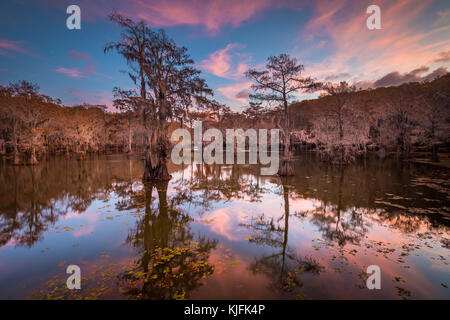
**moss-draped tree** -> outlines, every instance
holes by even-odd
[[[115,89],[116,104],[128,106],[140,114],[145,128],[147,144],[145,152],[145,167],[143,181],[156,180],[167,180],[171,177],[168,172],[167,165],[170,144],[168,134],[169,120],[180,114],[177,110],[186,107],[186,101],[206,106],[210,101],[205,98],[213,93],[207,86],[205,80],[199,77],[200,71],[193,67],[194,62],[189,56],[185,47],[178,46],[163,30],[154,31],[147,27],[143,21],[137,23],[114,12],[110,17],[112,21],[120,25],[123,29],[121,40],[107,45],[105,51],[116,49],[118,53],[124,56],[130,68],[129,76],[138,87],[140,94],[135,90],[125,90]]]

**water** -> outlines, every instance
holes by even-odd
[[[0,299],[296,299],[401,299],[449,298],[450,198],[448,171],[389,160],[368,159],[356,165],[342,169],[328,166],[320,162],[311,154],[298,156],[294,161],[296,177],[286,178],[259,176],[260,167],[247,165],[218,165],[168,166],[173,177],[169,183],[142,184],[143,163],[140,157],[123,155],[97,156],[81,161],[50,158],[33,167],[12,167],[7,161],[0,162]],[[66,289],[67,265],[79,265],[82,273],[82,290],[74,291]],[[366,286],[366,270],[369,265],[378,265],[381,269],[381,290],[369,290]]]

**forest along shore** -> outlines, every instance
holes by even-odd
[[[397,157],[431,165],[450,168],[450,106],[450,73],[427,83],[411,83],[393,87],[335,93],[312,100],[307,100],[291,104],[288,109],[290,149],[294,150],[319,152],[323,161],[341,165],[350,163],[370,152],[376,152],[379,156]],[[45,154],[58,154],[84,161],[88,153],[121,153],[142,152],[146,144],[146,132],[136,112],[110,112],[102,105],[63,106],[61,101],[40,93],[37,85],[23,81],[0,87],[0,156],[12,160],[15,165],[36,165]],[[281,128],[284,117],[282,109],[266,109],[252,102],[243,112],[235,112],[224,106],[209,110],[193,110],[181,116],[172,115],[169,121],[168,136],[178,127],[191,128],[193,121],[203,121],[203,131],[213,127],[225,132],[226,128],[259,129]]]

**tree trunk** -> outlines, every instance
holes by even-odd
[[[432,148],[432,162],[438,162],[440,161],[438,155],[438,153],[439,145],[435,143],[433,143]]]
[[[145,158],[145,166],[143,178],[144,181],[161,180],[170,180],[172,175],[169,175],[167,167],[168,149],[168,139],[166,131],[161,128],[156,128],[156,130],[151,130],[148,136],[148,144],[146,149]]]
[[[14,155],[14,159],[13,164],[16,165],[21,165],[20,157],[17,151],[16,153],[15,151]]]
[[[285,98],[284,105],[284,136],[285,140],[284,141],[284,157],[283,159],[280,167],[278,173],[281,176],[291,176],[295,174],[293,169],[290,163],[290,142],[289,131],[288,112],[288,108],[287,101]]]
[[[21,164],[20,157],[18,150],[17,142],[16,129],[16,125],[14,122],[13,129],[13,138],[14,154],[14,158],[13,165],[19,165]]]
[[[0,155],[4,155],[6,153],[5,144],[3,140],[0,140]]]
[[[166,99],[166,86],[162,83],[159,88],[159,109],[158,120],[153,127],[148,137],[148,144],[145,159],[145,168],[143,178],[144,181],[159,180],[170,180],[172,176],[168,174],[167,163],[169,155],[170,144],[168,136],[167,124],[166,121],[168,113],[168,107]]]
[[[147,150],[145,160],[145,166],[143,178],[144,181],[160,180],[162,181],[171,179],[171,175],[169,175],[166,162],[161,160],[157,160],[152,166],[152,160],[150,160],[152,156],[151,153],[151,148],[147,148]]]
[[[295,175],[294,171],[291,164],[288,159],[283,159],[280,167],[278,173],[281,176],[291,176]]]
[[[37,165],[39,163],[36,157],[36,154],[35,147],[33,144],[31,147],[30,156],[28,164],[31,165]]]
[[[128,143],[128,148],[127,152],[130,153],[132,153],[132,132],[131,128],[129,128]]]
[[[133,152],[132,147],[132,140],[133,136],[132,132],[131,121],[130,117],[128,117],[128,136],[126,150],[125,152],[127,153],[131,153]]]
[[[65,151],[65,157],[66,159],[70,159],[69,146],[67,145],[66,144],[65,149],[66,153]]]
[[[81,146],[77,146],[77,160],[84,161],[82,160],[86,160],[87,156],[86,158],[86,152],[83,147],[83,145]]]
[[[289,221],[290,210],[289,205],[289,191],[285,181],[284,180],[283,185],[284,200],[285,210],[285,224],[283,232],[284,238],[283,237],[282,254],[282,261],[281,272],[280,274],[282,278],[283,276],[286,263],[286,254],[288,241]]]

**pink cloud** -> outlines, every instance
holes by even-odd
[[[271,0],[246,1],[236,0],[222,0],[208,1],[196,0],[192,1],[180,0],[153,0],[151,1],[137,0],[127,2],[127,8],[121,8],[124,12],[143,20],[154,26],[168,27],[178,25],[203,25],[209,32],[217,32],[223,25],[230,24],[234,27],[239,26],[242,22],[249,19],[259,12],[274,4],[275,1]]]
[[[214,34],[220,31],[223,26],[228,25],[235,27],[270,8],[274,8],[287,7],[299,9],[304,5],[297,0],[261,0],[253,1],[231,0],[132,0],[125,1],[111,0],[79,0],[78,5],[83,8],[87,8],[83,12],[85,16],[88,20],[93,21],[100,17],[106,17],[113,7],[122,13],[135,19],[140,19],[145,21],[154,27],[169,27],[181,25],[202,26],[210,33]],[[61,0],[45,0],[45,4],[61,7]],[[70,1],[66,1],[68,5]]]
[[[230,105],[233,107],[240,107],[247,103],[248,95],[249,90],[250,92],[251,81],[243,80],[228,86],[218,88],[217,91],[223,95],[223,96],[231,101]]]
[[[237,66],[235,72],[234,71],[234,76],[239,77],[243,77],[245,73],[249,68],[249,65],[246,63],[240,62]]]
[[[303,38],[311,41],[311,46],[325,38],[330,41],[331,54],[321,62],[307,64],[307,72],[320,79],[340,73],[349,73],[358,75],[352,81],[362,81],[381,76],[393,71],[407,72],[423,65],[431,65],[439,52],[450,50],[450,40],[448,39],[449,25],[443,25],[432,27],[416,22],[421,20],[426,14],[433,14],[432,1],[406,0],[395,1],[381,0],[377,2],[381,9],[382,30],[367,30],[366,25],[368,2],[344,0],[340,1],[316,1],[313,6],[313,18],[309,21],[306,29],[302,31]],[[447,13],[440,11],[434,15],[446,18]]]
[[[247,20],[263,10],[273,5],[275,1],[269,0],[248,1],[234,0],[196,1],[177,0],[171,1],[146,1],[138,0],[136,2],[142,10],[136,16],[159,26],[170,26],[182,24],[195,25],[204,25],[208,31],[217,32],[223,25],[230,24],[234,27],[239,26],[243,21]]]
[[[248,65],[246,63],[240,62],[236,65],[233,64],[233,60],[231,52],[232,50],[243,46],[236,43],[231,43],[224,48],[216,51],[209,55],[209,58],[204,60],[199,63],[199,67],[206,71],[211,73],[217,76],[225,78],[238,78],[242,77],[243,73],[248,69]]]
[[[23,48],[23,42],[19,41],[3,40],[0,39],[0,55],[8,56],[6,55],[9,55],[5,51],[13,51],[25,54],[29,54],[27,50]]]
[[[81,71],[77,68],[68,68],[60,67],[62,68],[58,68],[54,71],[67,75],[69,77],[77,79],[81,78],[85,78],[82,71]]]
[[[69,68],[61,67],[56,69],[55,71],[66,75],[69,77],[76,79],[86,78],[90,75],[94,75],[97,74],[95,70],[95,66],[92,62],[92,59],[88,54],[74,50],[72,50],[68,52],[70,56],[76,59],[80,59],[86,62],[87,64],[85,67],[81,68]]]
[[[231,56],[227,53],[237,45],[235,44],[228,44],[224,49],[218,50],[209,55],[209,59],[204,60],[200,62],[199,66],[205,70],[215,75],[223,77],[229,70],[231,62]]]
[[[69,53],[70,56],[74,58],[83,60],[88,63],[92,61],[91,57],[86,53],[77,51],[75,50],[71,50]]]
[[[208,59],[202,60],[198,66],[205,71],[223,78],[235,80],[233,84],[222,87],[216,89],[221,95],[227,99],[230,106],[238,109],[247,103],[249,94],[248,94],[251,83],[245,78],[244,73],[250,68],[248,63],[251,58],[250,56],[237,52],[236,49],[243,48],[243,44],[231,43],[224,48],[216,51],[209,55]]]

